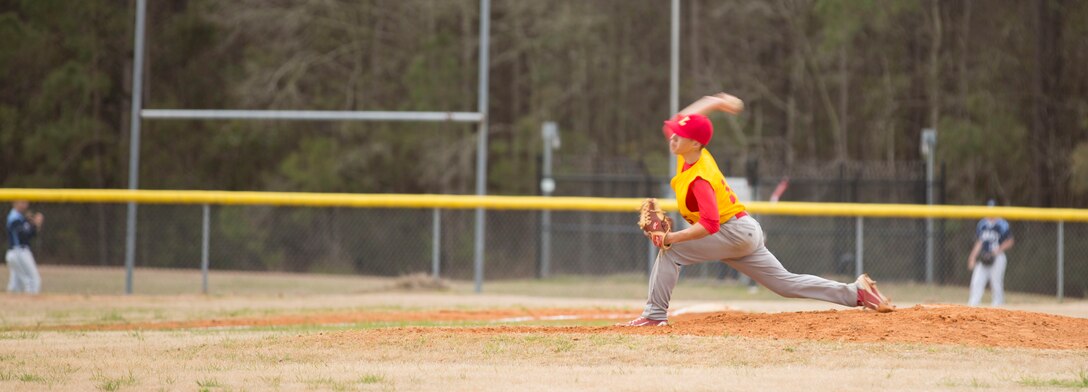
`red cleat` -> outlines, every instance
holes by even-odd
[[[616,324],[616,326],[624,326],[635,327],[652,326],[663,327],[668,326],[667,320],[654,320],[643,317],[639,317],[635,319],[628,322]]]
[[[862,274],[856,279],[857,293],[858,297],[857,302],[858,306],[861,306],[881,312],[892,312],[894,308],[889,299],[882,295],[877,288],[876,283],[866,274]]]

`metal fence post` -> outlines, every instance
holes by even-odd
[[[1064,295],[1064,221],[1058,221],[1057,232],[1057,299],[1059,303],[1063,301]]]
[[[438,208],[433,209],[432,246],[433,251],[432,254],[432,277],[435,279],[439,279],[440,275],[440,256],[441,234],[441,215]]]
[[[856,219],[856,246],[855,253],[856,271],[857,275],[861,275],[863,273],[863,254],[864,250],[863,239],[863,218],[859,215]]]
[[[657,249],[651,241],[647,241],[647,265],[647,277],[652,276],[654,267],[656,261],[657,253]]]
[[[550,267],[551,249],[551,210],[544,210],[541,214],[541,225],[540,252],[541,262],[539,267],[538,276],[541,280],[550,277],[551,265]]]
[[[201,263],[202,281],[202,294],[208,294],[208,283],[209,259],[210,231],[210,206],[207,204],[203,204],[202,241]]]

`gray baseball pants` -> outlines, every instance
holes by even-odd
[[[1001,253],[996,256],[993,264],[988,266],[981,263],[977,263],[972,274],[969,293],[969,306],[979,306],[988,281],[992,290],[992,300],[991,305],[996,307],[1004,304],[1003,280],[1007,264],[1007,258],[1005,254]]]
[[[7,292],[24,292],[34,294],[40,293],[41,279],[32,253],[29,248],[21,247],[17,247],[8,250],[5,256],[5,260],[8,266],[10,277]]]
[[[852,307],[857,306],[857,285],[837,282],[811,275],[794,274],[786,270],[781,263],[765,246],[765,235],[759,223],[748,215],[739,219],[733,218],[722,224],[718,232],[700,239],[673,244],[670,249],[659,251],[649,282],[648,300],[642,316],[649,319],[660,320],[666,319],[672,292],[677,283],[681,267],[707,261],[722,261],[779,295],[790,298],[810,298]]]

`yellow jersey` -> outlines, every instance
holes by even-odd
[[[700,220],[699,212],[689,210],[686,202],[692,182],[697,178],[701,178],[708,182],[714,191],[719,215],[719,222],[724,223],[738,213],[745,211],[744,205],[739,202],[734,192],[728,185],[715,160],[705,147],[700,154],[700,158],[689,169],[683,170],[684,162],[683,156],[677,156],[677,175],[671,179],[670,184],[676,195],[679,209],[682,217],[692,225]]]

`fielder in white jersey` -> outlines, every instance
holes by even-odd
[[[41,281],[33,254],[30,249],[30,241],[38,232],[43,224],[44,218],[41,213],[29,213],[29,203],[25,201],[15,201],[12,208],[7,217],[6,224],[8,243],[8,249],[5,256],[5,260],[8,266],[10,276],[7,291],[14,293],[23,293],[36,294],[40,292]]]
[[[984,293],[988,281],[992,291],[992,306],[999,306],[1004,304],[1004,296],[1003,283],[1007,262],[1006,251],[1014,245],[1014,239],[1009,224],[1006,220],[996,217],[988,217],[979,221],[976,228],[976,240],[968,259],[968,268],[973,271],[970,285],[969,306],[978,306]],[[996,204],[994,200],[990,200],[987,205],[991,207]]]

